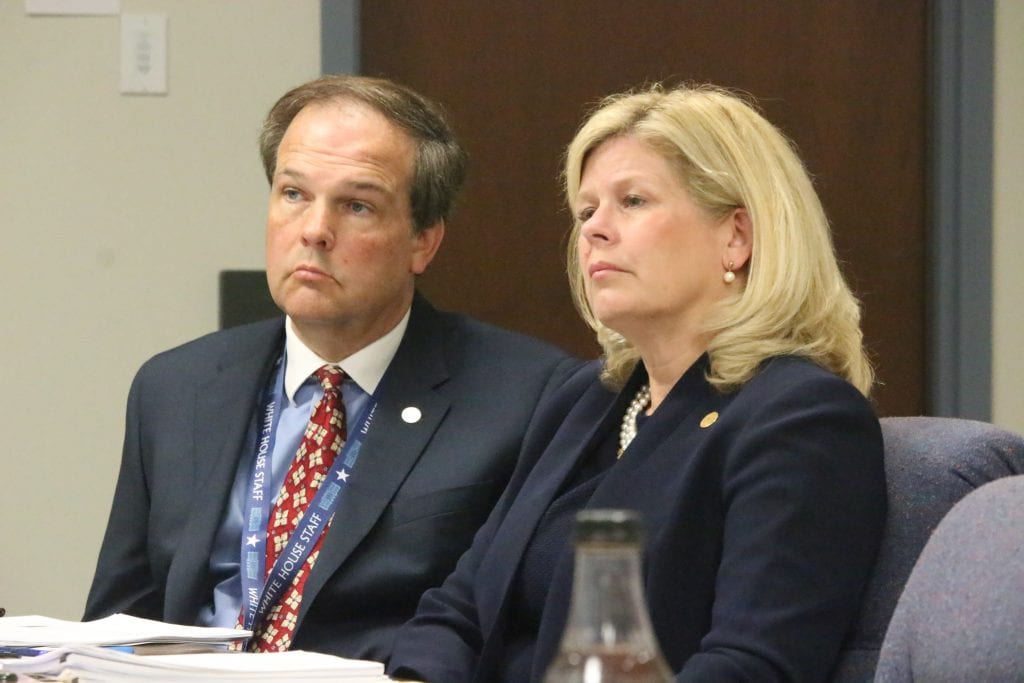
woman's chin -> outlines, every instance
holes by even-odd
[[[603,326],[611,330],[624,337],[628,338],[630,330],[635,329],[636,326],[644,324],[641,318],[635,311],[629,310],[603,310],[599,312],[595,310],[595,317]]]

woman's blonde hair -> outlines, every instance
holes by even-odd
[[[575,204],[587,155],[610,138],[633,135],[667,158],[679,171],[692,199],[713,218],[724,218],[737,208],[746,208],[753,226],[753,247],[745,278],[736,278],[736,294],[721,301],[708,322],[710,367],[707,379],[721,391],[732,391],[750,379],[768,357],[791,354],[806,357],[848,380],[867,396],[873,383],[873,371],[863,349],[859,305],[840,273],[823,207],[791,142],[741,97],[711,85],[683,86],[667,90],[656,84],[646,89],[609,96],[586,118],[567,150],[564,175],[566,197],[571,208]],[[604,380],[613,387],[622,387],[640,356],[627,340],[598,321],[589,306],[577,250],[582,224],[575,219],[568,247],[568,274],[574,300],[584,320],[594,329],[605,354]]]

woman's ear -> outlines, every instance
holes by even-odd
[[[753,237],[753,227],[750,215],[746,208],[740,207],[733,210],[726,220],[726,226],[729,231],[729,240],[726,246],[726,251],[723,265],[732,270],[741,270],[748,262],[752,253]]]

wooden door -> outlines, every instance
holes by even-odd
[[[440,254],[420,286],[435,303],[550,340],[582,355],[595,356],[598,348],[571,305],[564,274],[564,248],[570,220],[558,188],[561,155],[585,111],[602,96],[650,81],[708,81],[754,94],[767,116],[797,143],[829,214],[842,267],[865,306],[864,329],[881,381],[875,394],[880,414],[917,414],[925,405],[925,281],[926,0],[588,0],[519,0],[512,2],[469,0],[375,0],[361,4],[362,73],[394,78],[444,103],[471,158],[470,178]]]

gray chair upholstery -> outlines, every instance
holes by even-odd
[[[985,483],[1011,475],[1024,474],[1024,438],[987,423],[951,418],[895,417],[881,419],[884,440],[888,498],[888,516],[883,540],[858,621],[844,648],[832,680],[836,683],[872,681],[880,648],[896,603],[917,558],[935,527],[956,502]]]
[[[879,658],[876,679],[880,683],[909,683],[913,681],[1024,681],[1024,647],[1021,642],[1024,627],[1024,476],[1014,476],[990,483],[964,497],[945,517],[925,547],[896,606]]]

